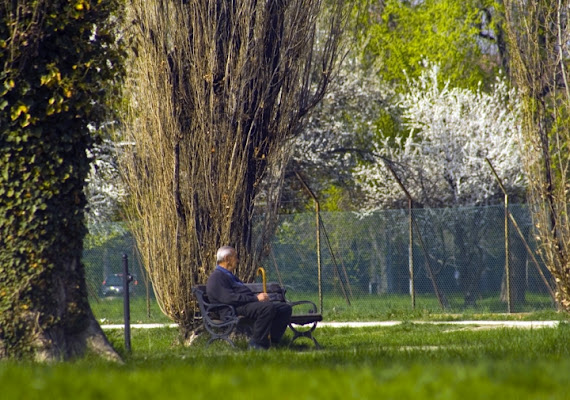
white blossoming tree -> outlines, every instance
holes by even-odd
[[[440,83],[438,65],[430,65],[419,78],[408,82],[408,89],[399,100],[405,127],[409,130],[406,138],[382,138],[375,146],[376,154],[390,161],[417,205],[428,207],[485,205],[496,202],[497,196],[503,195],[485,159],[490,160],[511,195],[520,195],[525,187],[524,177],[520,165],[520,127],[517,120],[519,112],[515,92],[509,89],[504,81],[498,80],[492,93],[474,92],[468,89],[450,88],[448,83]],[[368,207],[372,209],[406,205],[407,198],[384,163],[379,162],[360,166],[357,171],[362,187],[368,194]]]
[[[414,207],[427,208],[439,208],[453,206],[476,206],[497,203],[502,197],[502,192],[486,160],[490,161],[512,197],[521,196],[524,191],[525,181],[520,165],[519,141],[520,137],[519,112],[516,93],[508,88],[504,81],[498,80],[491,93],[450,87],[448,83],[440,83],[438,65],[427,65],[425,70],[418,79],[408,81],[408,89],[399,100],[404,124],[409,134],[402,139],[384,138],[376,143],[377,162],[360,166],[355,173],[362,187],[367,194],[369,210],[391,207],[406,207],[407,197],[387,166],[389,164],[414,200]],[[484,208],[474,208],[472,213],[450,214],[441,209],[430,214],[431,230],[435,224],[435,214],[448,221],[453,240],[436,244],[441,248],[447,246],[447,259],[438,258],[439,266],[450,265],[459,273],[459,285],[463,293],[466,306],[474,305],[479,293],[479,280],[486,266],[481,261],[483,256],[478,245],[485,235]],[[437,237],[424,231],[422,235]]]
[[[108,139],[104,139],[101,143],[96,144],[88,154],[92,160],[85,190],[88,205],[86,209],[86,220],[89,231],[88,241],[99,243],[118,234],[124,234],[124,229],[118,224],[111,224],[119,212],[121,203],[126,199],[126,190],[118,169],[116,153],[121,147],[121,143],[115,143]]]
[[[392,110],[395,91],[380,81],[375,74],[368,70],[363,70],[356,57],[352,55],[346,59],[336,81],[332,84],[329,92],[308,117],[301,134],[294,141],[292,147],[293,151],[286,180],[285,202],[290,202],[301,193],[294,171],[299,171],[320,200],[324,202],[324,209],[331,210],[359,208],[360,197],[354,194],[354,178],[351,171],[357,166],[359,158],[369,158],[372,149],[370,145],[376,131],[393,122]],[[341,192],[340,198],[327,199],[327,195]]]

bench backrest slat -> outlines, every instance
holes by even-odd
[[[267,286],[267,291],[272,301],[278,301],[285,302],[287,301],[285,296],[286,290],[277,283],[275,282],[268,282],[266,286]],[[255,294],[263,292],[263,283],[249,283],[245,285],[250,288]],[[207,295],[206,285],[196,285],[195,288],[201,291],[205,302],[209,302]]]

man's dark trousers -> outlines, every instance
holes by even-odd
[[[269,347],[268,338],[270,334],[272,343],[277,343],[283,335],[289,323],[292,311],[292,307],[286,303],[278,302],[253,302],[235,307],[238,314],[254,320],[253,331],[252,337],[253,341],[265,347]]]

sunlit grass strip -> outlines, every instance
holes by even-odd
[[[570,315],[566,313],[559,313],[554,308],[540,307],[550,301],[548,295],[535,295],[533,306],[529,303],[528,308],[535,311],[509,314],[499,311],[501,303],[498,298],[482,299],[481,307],[468,309],[441,310],[434,296],[430,295],[418,295],[416,310],[411,309],[409,297],[402,295],[362,296],[353,299],[350,306],[341,296],[327,295],[324,299],[324,321],[377,321],[400,320],[459,320],[463,319],[478,320],[503,320],[507,319],[522,320],[568,320]],[[173,322],[161,312],[155,300],[151,299],[149,311],[147,308],[147,302],[143,296],[132,296],[131,301],[131,323],[168,323]],[[90,304],[98,320],[106,324],[119,324],[123,322],[123,299],[119,297],[96,300],[92,299]],[[311,300],[318,304],[318,299],[316,294],[295,293],[288,296],[289,300]]]

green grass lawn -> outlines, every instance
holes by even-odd
[[[316,335],[324,349],[316,351],[308,340],[295,342],[291,348],[277,348],[262,352],[247,351],[244,341],[238,341],[238,349],[233,349],[221,342],[205,348],[205,338],[200,338],[191,348],[178,344],[178,330],[169,328],[132,330],[132,353],[125,354],[123,332],[119,330],[108,331],[109,338],[125,359],[125,365],[110,364],[95,358],[53,365],[0,362],[0,398],[8,400],[63,399],[303,399],[567,399],[570,380],[570,324],[562,323],[558,328],[524,329],[505,328],[495,329],[473,329],[464,326],[415,324],[407,322],[393,327],[355,328],[317,328]]]
[[[455,307],[443,311],[434,295],[416,295],[416,307],[412,308],[409,296],[403,295],[383,295],[371,296],[367,295],[353,298],[349,303],[342,296],[326,294],[323,299],[323,316],[325,321],[373,321],[396,320],[442,320],[465,319],[569,319],[570,315],[563,313],[557,313],[548,295],[527,294],[527,304],[518,308],[516,313],[507,315],[505,305],[496,297],[480,299],[476,307],[467,308]],[[130,305],[131,323],[172,323],[159,308],[155,299],[146,300],[145,296],[137,295],[130,298]],[[106,324],[122,324],[124,320],[123,311],[123,297],[109,297],[107,298],[90,298],[90,303],[96,318]],[[289,300],[312,300],[318,307],[320,303],[317,295],[313,294],[291,292],[287,294]],[[448,296],[451,304],[460,304],[463,299],[459,296]]]
[[[147,300],[144,296],[133,296],[130,300],[130,320],[132,324],[147,323],[173,323],[170,319],[164,315],[160,309],[156,300],[152,299]],[[95,316],[101,323],[108,324],[122,324],[124,321],[124,305],[122,297],[97,298],[99,299],[90,298],[90,304]]]

